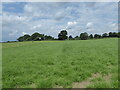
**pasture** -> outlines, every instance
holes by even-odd
[[[2,43],[2,66],[3,88],[117,88],[118,86],[118,39],[116,38],[107,38],[107,39],[85,40],[77,40],[55,41],[38,41],[7,43]]]

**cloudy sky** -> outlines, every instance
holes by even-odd
[[[39,33],[53,36],[57,38],[58,34],[61,30],[66,30],[68,31],[68,35],[76,36],[81,34],[79,33],[86,32],[90,34],[94,34],[96,33],[101,34],[107,32],[117,32],[118,14],[118,3],[116,2],[65,2],[39,2],[10,2],[4,3],[6,2],[2,3],[2,14],[0,14],[0,17],[2,17],[2,41],[15,40],[20,36],[26,34],[30,34],[30,35],[35,32],[39,32]]]

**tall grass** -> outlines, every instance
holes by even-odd
[[[65,41],[61,41],[41,42],[42,41],[30,42],[10,43],[4,43],[3,46],[3,87],[6,88],[12,88],[16,87],[21,88],[49,88],[57,86],[61,86],[65,88],[72,87],[73,82],[80,82],[86,80],[89,76],[90,78],[93,73],[100,73],[104,75],[105,74],[106,75],[112,73],[116,73],[117,75],[118,66],[117,68],[118,62],[118,39],[110,38],[112,39],[108,39],[88,40]],[[112,83],[110,87],[117,87],[117,84],[113,84]],[[115,83],[116,82],[117,83],[117,78],[114,79],[115,82],[111,81],[111,82]],[[105,83],[99,83],[102,85]],[[95,87],[99,87],[97,84]]]

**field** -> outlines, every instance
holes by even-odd
[[[2,46],[3,53],[2,57],[3,71],[3,88],[117,88],[118,86],[118,39],[116,38],[108,38],[108,39],[86,40],[80,40],[58,41],[43,41],[25,42],[7,43],[3,43]]]

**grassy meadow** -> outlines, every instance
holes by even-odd
[[[118,86],[118,39],[116,38],[107,38],[107,39],[85,40],[77,40],[55,41],[38,41],[7,43],[3,43],[2,46],[2,66],[3,64],[2,70],[3,84],[3,88],[117,88]]]

